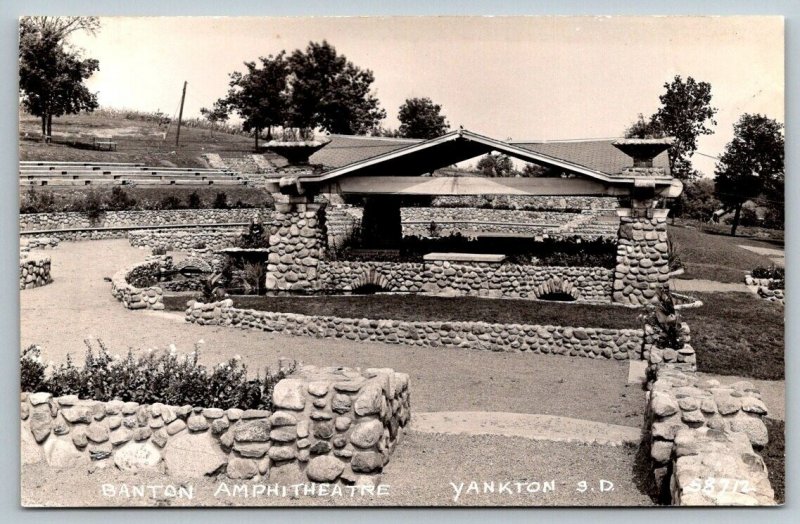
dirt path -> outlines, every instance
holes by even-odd
[[[409,374],[412,382],[412,400],[415,411],[494,411],[555,415],[639,428],[643,421],[644,395],[640,384],[627,384],[628,362],[534,354],[472,351],[456,348],[424,348],[380,343],[298,337],[224,327],[200,326],[183,322],[177,314],[125,310],[110,294],[110,284],[102,279],[128,264],[145,259],[146,251],[130,247],[125,240],[85,242],[65,242],[54,250],[48,250],[55,280],[51,285],[21,292],[21,338],[23,346],[34,343],[43,347],[43,359],[60,363],[69,352],[81,362],[85,349],[83,340],[88,337],[101,338],[113,352],[123,353],[129,349],[163,348],[173,342],[181,352],[190,352],[195,343],[202,340],[201,359],[205,364],[215,364],[239,354],[252,372],[276,365],[280,357],[293,358],[309,364],[357,367],[391,367]]]
[[[22,467],[22,504],[28,506],[158,506],[162,507],[195,506],[339,506],[353,505],[374,506],[429,506],[433,505],[476,506],[652,506],[654,502],[643,492],[642,479],[646,473],[637,459],[637,448],[630,446],[620,447],[534,441],[529,439],[483,435],[453,435],[422,433],[411,430],[395,452],[380,482],[387,487],[385,496],[357,493],[352,497],[345,492],[340,496],[253,496],[253,486],[290,486],[302,481],[295,474],[275,468],[267,481],[234,481],[223,478],[203,478],[180,482],[162,473],[140,472],[134,476],[123,473],[111,466],[88,473],[76,471],[56,471],[41,463]],[[193,499],[165,497],[164,486],[192,488]],[[127,497],[121,494],[124,485],[131,494],[134,487],[145,486],[145,497]],[[483,492],[484,482],[495,486],[495,493]],[[480,492],[468,489],[471,481],[480,487]],[[554,488],[545,492],[545,482]]]

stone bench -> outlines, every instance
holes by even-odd
[[[442,261],[455,262],[468,262],[491,263],[501,264],[506,260],[506,256],[501,254],[487,254],[442,252],[433,252],[423,256],[423,260],[426,262]]]

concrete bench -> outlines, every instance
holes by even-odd
[[[460,262],[468,262],[495,263],[500,264],[506,260],[506,256],[501,254],[487,254],[465,253],[441,252],[436,252],[423,255],[423,260],[427,262],[437,261]]]

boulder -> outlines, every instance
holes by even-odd
[[[114,452],[114,462],[118,469],[128,472],[132,471],[151,470],[156,470],[162,458],[160,450],[153,444],[149,442],[129,442]]]
[[[227,476],[231,479],[250,479],[254,477],[259,473],[257,464],[255,460],[251,459],[232,457],[229,461],[226,470]]]
[[[49,466],[56,468],[69,468],[89,464],[89,455],[76,449],[70,439],[54,438],[49,439],[43,446],[44,456]]]
[[[383,434],[383,426],[379,420],[374,419],[358,423],[351,433],[350,438],[351,443],[359,448],[370,448],[377,444]]]
[[[340,476],[344,469],[344,463],[340,460],[327,454],[326,456],[319,456],[315,457],[310,460],[306,469],[306,474],[311,481],[328,483],[334,481]]]
[[[304,393],[305,385],[303,381],[299,379],[284,379],[277,383],[273,392],[273,404],[276,408],[294,410],[303,410],[305,406],[305,398]]]
[[[210,433],[197,433],[183,432],[170,438],[164,449],[163,457],[169,474],[176,478],[195,478],[216,473],[228,462],[228,457],[221,449]]]

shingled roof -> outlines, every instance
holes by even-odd
[[[610,176],[621,175],[624,168],[632,167],[632,159],[613,145],[614,138],[604,140],[576,141],[552,141],[544,142],[522,141],[512,141],[507,144],[533,152],[569,162]],[[424,141],[419,139],[409,139],[339,135],[332,135],[330,144],[313,154],[310,159],[310,163],[323,166],[325,171],[343,167],[404,148]],[[654,157],[653,166],[662,167],[669,173],[667,152]]]
[[[615,139],[607,140],[575,141],[543,142],[509,142],[514,145],[528,150],[564,160],[597,171],[611,175],[620,175],[625,168],[632,167],[632,158],[612,145]],[[665,168],[667,174],[669,174],[669,165],[667,152],[666,151],[653,158],[653,166]]]

